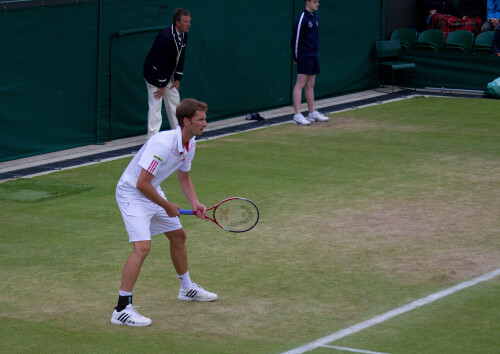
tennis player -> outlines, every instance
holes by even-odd
[[[202,211],[196,214],[202,219],[206,219],[206,208],[198,199],[190,175],[191,163],[195,153],[195,137],[200,136],[207,125],[206,118],[207,105],[194,99],[185,99],[177,106],[176,113],[179,127],[174,130],[159,132],[147,141],[131,161],[120,178],[116,190],[116,197],[133,249],[123,268],[122,278],[118,301],[111,318],[112,324],[135,326],[147,326],[151,324],[151,320],[137,312],[132,305],[132,291],[139,274],[141,267],[151,248],[151,237],[163,232],[169,240],[171,259],[180,281],[179,300],[196,301],[215,301],[218,295],[207,291],[191,281],[188,269],[188,259],[185,245],[186,233],[179,220],[179,206],[168,201],[159,184],[176,171],[180,187],[194,210]]]

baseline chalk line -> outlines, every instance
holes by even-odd
[[[346,351],[357,353],[368,354],[388,354],[390,353],[385,353],[370,351],[366,350],[356,349],[338,346],[324,345],[320,346],[322,347]]]
[[[375,317],[371,319],[358,324],[339,331],[330,335],[283,353],[284,354],[298,354],[307,352],[342,338],[353,334],[370,327],[412,310],[428,304],[459,291],[494,278],[500,275],[500,267],[498,269],[475,278],[461,283],[418,300],[381,315]]]

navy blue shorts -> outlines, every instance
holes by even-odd
[[[315,75],[320,73],[319,61],[318,57],[307,57],[297,60],[297,74]]]

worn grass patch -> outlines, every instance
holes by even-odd
[[[10,180],[0,184],[0,200],[20,202],[36,202],[58,198],[87,191],[89,191],[92,187],[88,185],[80,184],[42,182],[36,179],[27,179]]]

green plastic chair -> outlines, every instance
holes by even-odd
[[[414,29],[408,28],[400,28],[392,32],[390,39],[393,40],[399,39],[401,43],[401,46],[404,51],[407,51],[413,49],[417,40],[417,33]]]
[[[460,30],[449,33],[445,43],[444,50],[446,52],[471,53],[474,40],[474,35],[471,31]]]
[[[394,40],[380,41],[376,41],[377,59],[378,63],[381,68],[382,86],[384,86],[384,69],[391,69],[391,78],[392,92],[394,92],[394,76],[395,71],[405,70],[415,68],[417,64],[410,62],[404,62],[400,61],[401,51],[401,43],[399,39]]]
[[[443,51],[445,35],[443,31],[435,29],[425,30],[425,31],[421,32],[417,39],[417,43],[415,44],[415,48],[422,51],[435,52],[441,52]]]
[[[488,32],[483,32],[477,35],[473,48],[472,52],[473,54],[486,55],[491,55],[493,54],[492,47],[492,43],[494,35],[494,31],[486,31]]]

